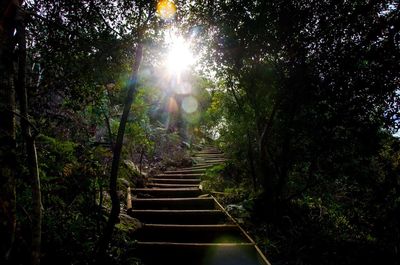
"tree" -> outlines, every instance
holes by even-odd
[[[388,124],[387,117],[393,117],[397,86],[392,82],[398,78],[393,69],[398,53],[393,36],[397,29],[397,18],[398,9],[390,6],[390,1],[377,3],[358,2],[350,4],[281,1],[277,2],[268,1],[254,2],[249,1],[233,2],[214,1],[211,3],[198,3],[194,14],[210,26],[209,41],[213,45],[208,61],[216,60],[218,72],[225,91],[232,92],[226,95],[239,99],[241,110],[251,109],[252,120],[243,118],[243,126],[250,122],[249,128],[253,128],[257,149],[259,169],[264,181],[264,188],[269,196],[284,199],[287,195],[288,174],[306,150],[302,149],[297,157],[298,144],[320,131],[325,126],[318,123],[317,130],[305,132],[306,128],[311,128],[309,121],[317,122],[324,120],[323,115],[341,116],[345,115],[353,121],[370,119],[381,124]],[[346,128],[343,120],[336,119],[326,126],[343,124]],[[318,109],[321,104],[332,107],[329,112]],[[205,8],[212,14],[204,19]],[[391,115],[385,114],[390,103]],[[383,54],[380,58],[370,57],[379,53]],[[382,73],[386,71],[390,74],[383,79]],[[382,38],[382,43],[376,44],[375,40]],[[393,118],[390,126],[397,126]],[[374,113],[369,113],[367,109],[375,109]],[[317,147],[322,143],[309,143]],[[382,52],[388,48],[392,53]],[[239,111],[244,116],[250,113]]]
[[[123,111],[119,125],[118,131],[115,144],[113,148],[113,156],[110,177],[110,184],[109,188],[112,204],[111,210],[106,227],[105,228],[102,236],[99,241],[97,249],[97,263],[101,263],[104,262],[104,258],[110,241],[111,240],[114,227],[118,220],[120,211],[120,202],[117,190],[117,181],[122,148],[126,125],[137,88],[138,80],[138,73],[143,55],[143,36],[145,33],[149,23],[155,12],[155,7],[151,1],[147,6],[147,18],[142,22],[140,16],[137,29],[138,33],[137,44],[134,58],[133,59],[134,63],[132,67],[132,71],[129,78],[127,96],[124,103]],[[142,10],[146,7],[139,4],[139,15],[146,11]]]
[[[0,171],[0,206],[0,236],[2,239],[0,245],[0,262],[8,262],[14,241],[15,237],[16,219],[16,196],[15,185],[16,161],[16,148],[15,107],[15,92],[13,80],[13,52],[15,45],[13,38],[13,33],[16,27],[15,20],[16,11],[19,6],[19,1],[13,1],[2,1],[0,7],[0,78]]]
[[[349,227],[357,227],[346,233],[354,235],[370,222],[362,218],[370,211],[364,203],[365,196],[373,196],[372,190],[379,189],[374,163],[383,147],[382,137],[388,132],[396,131],[399,123],[398,85],[399,73],[394,70],[400,59],[398,40],[394,37],[399,31],[399,6],[391,1],[357,1],[350,3],[303,1],[211,1],[199,3],[193,9],[195,16],[203,21],[208,28],[207,40],[211,48],[208,58],[209,65],[215,60],[219,83],[218,100],[221,104],[217,112],[224,118],[219,122],[222,128],[220,141],[232,151],[232,155],[239,159],[246,156],[246,128],[250,128],[251,144],[256,160],[257,174],[261,181],[264,193],[259,202],[258,212],[263,213],[272,223],[279,224],[284,215],[294,216],[299,203],[309,200],[321,201],[320,205],[332,211],[331,221],[319,221],[325,233],[329,222],[337,222],[334,213],[349,222]],[[380,208],[377,201],[371,199],[370,204]],[[392,193],[388,191],[384,196],[390,197]],[[347,197],[352,203],[339,198]],[[391,232],[398,234],[392,225]],[[369,241],[365,235],[363,243]],[[344,232],[341,240],[346,241]],[[357,208],[358,214],[351,211]]]
[[[29,122],[28,107],[28,95],[26,87],[26,59],[27,55],[26,50],[26,40],[25,15],[21,9],[17,10],[16,23],[16,36],[18,40],[18,77],[16,86],[20,104],[21,126],[23,137],[25,137],[27,158],[28,162],[29,178],[32,189],[32,211],[31,218],[32,222],[31,227],[32,232],[31,245],[31,264],[36,265],[40,264],[41,248],[42,220],[42,210],[41,191],[37,153],[35,141],[36,136],[32,132],[32,123]]]

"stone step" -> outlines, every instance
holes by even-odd
[[[198,169],[203,169],[205,170],[213,166],[214,165],[205,164],[201,165],[203,164],[196,164],[191,167],[180,168],[183,170]]]
[[[184,174],[180,173],[178,174],[159,174],[154,177],[157,178],[169,178],[169,179],[173,178],[180,179],[187,178],[191,179],[195,178],[199,178],[205,174],[197,173],[192,173]]]
[[[205,150],[193,153],[195,154],[193,155],[204,154],[223,154],[223,153],[217,150],[213,149],[214,150]]]
[[[206,166],[210,167],[214,165],[209,164],[212,162],[207,162],[204,160],[197,160],[193,166]],[[222,163],[219,162],[214,162],[220,164]]]
[[[137,245],[137,253],[147,265],[168,265],[172,264],[201,265],[269,265],[259,253],[253,244],[247,243],[182,243],[160,242],[143,242],[139,241]]]
[[[148,223],[171,224],[220,224],[226,222],[227,218],[223,212],[219,210],[135,210],[135,209],[128,212],[133,217],[139,219],[143,223]]]
[[[217,225],[178,225],[174,224],[170,225],[166,224],[146,224],[135,233],[135,239],[139,241],[164,242],[178,242],[182,243],[186,242],[207,243],[251,243],[246,236],[242,234],[238,226],[225,224]]]
[[[222,158],[226,157],[222,154],[197,154],[192,156],[194,158]]]
[[[183,169],[169,170],[162,173],[167,174],[200,174],[205,173],[203,172],[207,170],[207,168],[200,168],[198,169],[194,168],[191,168],[187,169]]]
[[[201,180],[198,178],[189,178],[180,179],[168,178],[149,178],[148,180],[151,182],[155,183],[164,184],[200,184]]]
[[[196,197],[201,195],[202,194],[200,189],[198,188],[140,188],[132,191],[134,195],[135,193],[139,198],[154,197],[164,198],[185,197]]]
[[[152,188],[199,188],[199,184],[169,184],[151,183],[147,183],[146,186]]]
[[[212,210],[216,208],[216,205],[214,199],[210,197],[199,197],[201,198],[195,197],[197,198],[157,198],[143,199],[139,198],[132,200],[133,209],[144,209],[175,210],[194,209],[203,210]]]
[[[206,159],[202,160],[202,161],[207,164],[208,163],[223,163],[227,161],[227,159]]]

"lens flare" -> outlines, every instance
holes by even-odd
[[[175,15],[177,8],[176,10],[176,6],[173,1],[169,0],[162,0],[158,2],[157,7],[157,14],[162,18],[166,20],[172,19]]]
[[[189,97],[185,97],[182,102],[182,108],[186,113],[190,114],[196,111],[197,111],[198,107],[198,101],[192,96],[187,96]]]
[[[169,99],[167,109],[168,107],[168,112],[173,113],[175,113],[179,111],[179,109],[178,105],[176,101],[173,97],[170,97]]]

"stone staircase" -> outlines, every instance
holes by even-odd
[[[226,161],[222,153],[213,148],[209,147],[195,154],[194,158],[199,163],[189,168],[183,168],[171,171],[167,171],[152,178],[149,178],[145,188],[133,190],[132,208],[128,209],[128,213],[142,222],[144,226],[136,232],[134,238],[137,242],[136,255],[142,259],[145,264],[154,265],[184,264],[189,265],[270,265],[255,243],[218,202],[214,197],[203,193],[200,186],[201,176],[207,168]]]

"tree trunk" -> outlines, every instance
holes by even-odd
[[[42,213],[41,192],[37,153],[35,143],[35,138],[32,134],[29,122],[28,107],[28,99],[26,87],[26,36],[25,25],[22,11],[17,10],[16,24],[18,43],[18,72],[17,91],[20,103],[21,125],[22,133],[26,143],[26,148],[29,174],[29,178],[31,183],[32,195],[32,211],[31,218],[32,222],[31,227],[32,234],[31,245],[31,265],[40,265],[41,232],[42,220]]]
[[[110,119],[108,115],[104,112],[103,114],[105,119],[105,123],[107,130],[110,143],[111,147],[112,150],[114,147],[114,143],[113,136],[110,123]]]
[[[144,147],[142,147],[140,155],[139,168],[139,174],[142,175],[142,166],[144,154],[145,150]]]
[[[274,162],[272,156],[269,155],[269,150],[268,142],[272,128],[278,109],[279,99],[274,104],[272,108],[271,112],[266,123],[263,128],[258,140],[259,160],[259,165],[260,163],[262,181],[261,181],[263,188],[263,192],[267,207],[271,208],[271,212],[273,212],[273,208],[275,203],[275,199],[274,180],[278,173],[277,167]]]
[[[117,180],[119,167],[122,148],[125,129],[137,86],[137,76],[143,54],[143,46],[140,40],[139,40],[135,55],[135,60],[128,86],[128,93],[124,104],[124,108],[119,127],[117,137],[114,148],[113,153],[112,167],[111,169],[109,190],[112,204],[110,215],[102,236],[98,243],[96,257],[96,263],[100,264],[104,262],[104,257],[106,256],[106,252],[111,239],[115,224],[117,223],[120,211],[120,202],[117,191]]]
[[[255,167],[255,163],[254,159],[250,134],[250,129],[248,126],[246,134],[247,140],[247,155],[249,163],[250,171],[252,178],[253,185],[253,189],[256,193],[257,189],[257,175]],[[231,84],[228,89],[232,94],[234,98],[238,108],[238,111],[241,112],[243,111],[243,107],[244,103],[240,101],[240,100],[235,91],[232,84]]]
[[[254,192],[258,191],[257,190],[257,176],[254,163],[254,159],[251,140],[250,130],[248,128],[246,134],[248,142],[247,149],[248,147],[248,158],[249,162],[250,170],[252,176],[253,188]]]
[[[16,220],[16,199],[15,182],[16,160],[15,115],[15,94],[13,80],[13,52],[15,44],[12,39],[15,28],[14,22],[16,7],[14,1],[11,0],[7,1],[2,1],[0,5],[0,264],[8,264],[15,236]]]

